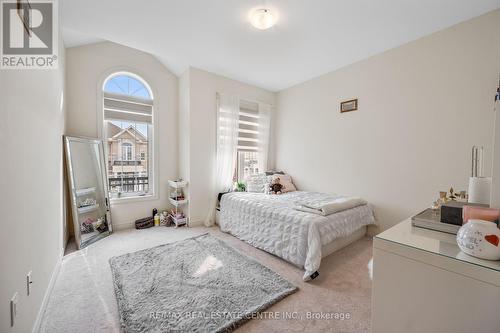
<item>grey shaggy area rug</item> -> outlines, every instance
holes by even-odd
[[[252,259],[240,253],[222,241],[208,234],[111,258],[110,263],[122,328],[126,332],[229,332],[273,304],[296,291],[296,287],[276,273]]]

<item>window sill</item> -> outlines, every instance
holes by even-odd
[[[146,201],[159,200],[158,195],[152,194],[148,194],[150,195],[139,196],[135,196],[116,198],[110,198],[110,205],[118,205],[128,203],[139,202]]]

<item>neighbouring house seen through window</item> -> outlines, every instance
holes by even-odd
[[[252,175],[256,175],[259,173],[258,160],[258,151],[252,151],[238,150],[237,159],[238,157],[237,165],[238,181],[245,181]]]

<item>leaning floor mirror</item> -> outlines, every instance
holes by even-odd
[[[81,249],[96,241],[108,236],[112,231],[107,182],[103,143],[101,140],[78,137],[73,137],[65,136],[64,140],[65,144],[65,150],[67,171],[69,183],[69,189],[72,209],[71,210],[74,228],[75,240],[78,248]]]

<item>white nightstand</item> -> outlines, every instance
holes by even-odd
[[[413,227],[408,219],[376,236],[373,245],[374,264],[373,269],[372,316],[372,333],[406,332],[473,333],[500,333],[500,261],[492,261],[477,259],[461,252],[456,243],[455,235]]]

